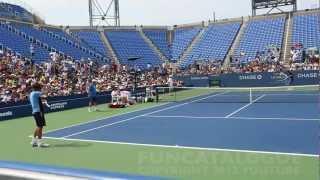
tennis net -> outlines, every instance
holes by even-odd
[[[193,103],[259,103],[318,103],[320,99],[319,98],[320,93],[319,85],[309,85],[307,86],[294,86],[272,87],[246,88],[214,88],[192,87],[158,87],[156,91],[156,96],[157,102],[176,102],[185,101]]]

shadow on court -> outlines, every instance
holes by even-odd
[[[102,108],[98,109],[92,113],[106,112],[110,111],[110,110],[106,108],[102,109],[100,109]]]
[[[92,146],[92,143],[80,142],[61,142],[57,143],[52,143],[50,147],[51,148],[84,148]]]

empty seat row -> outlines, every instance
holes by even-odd
[[[160,65],[161,63],[159,56],[153,50],[142,37],[138,31],[134,30],[117,30],[113,31],[106,31],[105,34],[108,39],[109,40],[112,47],[120,61],[120,63],[125,64],[132,66],[137,66],[141,68],[146,68],[148,64],[153,65]],[[133,58],[138,58],[137,60],[129,61],[131,60],[128,60]]]
[[[320,47],[320,13],[314,13],[310,14],[296,15],[293,18],[292,40],[292,45],[299,43],[303,45],[305,49],[306,48],[316,47]]]
[[[239,47],[236,47],[234,57],[239,58],[242,60],[249,61],[255,59],[257,52],[266,51],[271,46],[281,48],[284,34],[285,24],[285,17],[273,17],[275,18],[258,19],[254,19],[248,22],[247,26],[240,40]]]
[[[232,45],[234,39],[235,39],[236,35],[239,30],[240,26],[240,22],[236,23],[222,24],[211,25],[207,28],[197,44],[195,44],[192,50],[187,56],[186,60],[182,63],[182,66],[188,65],[194,63],[194,62],[199,60],[212,61],[223,61],[228,52],[228,51]]]
[[[171,48],[173,61],[174,60],[176,60],[180,59],[183,53],[188,47],[200,31],[202,29],[199,27],[193,27],[189,28],[180,28],[175,30],[174,33],[174,37]]]
[[[144,30],[144,32],[149,39],[154,43],[167,58],[171,59],[171,57],[170,44],[168,39],[167,30]]]

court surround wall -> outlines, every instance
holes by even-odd
[[[320,80],[320,75],[319,71],[310,70],[308,71],[281,72],[272,72],[252,73],[230,74],[223,74],[218,76],[216,75],[200,76],[196,75],[180,76],[176,76],[175,79],[183,81],[184,86],[193,87],[207,87],[211,86],[232,87],[265,87],[284,86],[307,85],[312,85],[319,84]]]
[[[79,108],[83,107],[88,106],[89,99],[86,94],[82,95],[78,95],[55,97],[49,98],[48,101],[51,107],[49,108],[45,108],[46,113],[62,111],[70,109]],[[24,101],[26,102],[13,103],[9,104],[1,104],[0,102],[0,121],[14,119],[22,117],[31,116],[31,106],[28,101]],[[106,103],[111,101],[111,92],[107,92],[103,93],[99,93],[97,99],[97,103],[100,104]],[[146,92],[146,88],[138,88],[132,93],[134,96],[141,97],[145,97]]]
[[[254,73],[232,74],[224,74],[217,76],[213,75],[207,76],[199,76],[195,75],[185,76],[175,77],[175,79],[183,81],[185,86],[196,87],[207,87],[211,86],[218,85],[222,87],[255,87],[278,86],[305,85],[312,85],[319,84],[320,80],[320,75],[319,71],[311,71],[297,71],[290,73],[286,72],[276,73],[271,73],[267,72],[261,73]],[[83,107],[87,106],[89,100],[87,95],[74,95],[66,97],[55,97],[48,99],[48,101],[52,108],[46,108],[46,112],[54,112]],[[31,115],[31,107],[28,101],[23,102],[8,104],[0,104],[0,121],[19,118],[20,117],[25,117]],[[111,98],[110,92],[108,92],[99,94],[97,99],[99,104],[110,102]],[[146,93],[146,88],[140,88],[132,93],[138,96],[144,97]]]

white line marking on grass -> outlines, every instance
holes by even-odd
[[[73,136],[74,136],[85,133],[95,130],[100,129],[105,127],[109,127],[118,124],[130,121],[137,118],[149,115],[160,112],[171,109],[179,107],[192,103],[196,102],[213,97],[221,95],[227,93],[225,92],[221,93],[220,93],[212,95],[202,98],[180,104],[175,105],[151,112],[136,116],[126,119],[109,124],[104,125],[82,131],[65,136],[63,136],[63,138],[67,138]]]
[[[195,116],[159,116],[149,115],[144,117],[157,118],[176,118],[193,119],[236,119],[253,120],[276,120],[299,121],[320,121],[320,119],[316,119],[300,118],[279,118],[273,117],[275,118],[265,117],[267,118],[259,117],[235,117],[237,116],[231,117],[213,117]]]
[[[311,157],[319,157],[319,155],[310,154],[296,153],[273,152],[269,151],[263,151],[243,150],[230,149],[214,148],[195,147],[187,146],[167,145],[147,144],[137,143],[119,142],[109,141],[89,140],[82,139],[64,138],[44,137],[46,139],[69,141],[88,142],[97,143],[112,144],[123,145],[129,145],[136,146],[151,147],[168,148],[177,149],[181,149],[200,150],[214,151],[229,152],[249,153],[259,154],[263,154],[280,155],[294,156]]]
[[[231,113],[224,117],[227,118],[228,118],[236,114],[244,109],[248,107],[259,100],[266,96],[266,94],[259,96],[258,98],[248,104],[247,104],[244,106],[238,109]]]

